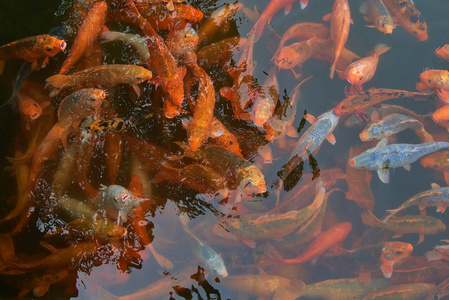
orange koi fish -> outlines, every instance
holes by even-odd
[[[362,113],[365,108],[372,106],[391,99],[402,98],[426,99],[432,93],[427,93],[411,92],[403,90],[390,89],[378,88],[371,88],[371,89],[349,96],[343,100],[334,108],[334,112],[337,116],[350,114],[355,112],[356,113]]]
[[[284,47],[279,50],[279,55],[274,59],[275,63],[279,69],[291,69],[296,66],[300,66],[315,54],[320,46],[317,42],[319,38],[314,37],[305,41],[301,41]],[[300,77],[294,73],[296,78]]]
[[[109,87],[121,84],[130,84],[133,88],[136,94],[140,94],[140,89],[137,85],[152,78],[152,72],[142,67],[134,65],[120,65],[110,64],[92,67],[70,75],[57,74],[48,78],[45,87],[51,89],[50,96],[52,97],[57,95],[61,90],[74,87],[78,89],[81,88],[102,86]]]
[[[397,21],[406,31],[410,33],[414,36],[420,41],[424,41],[428,39],[427,25],[422,15],[416,8],[411,0],[382,0],[385,5],[388,9],[394,16]]]
[[[332,261],[340,266],[345,266],[345,268],[352,266],[361,273],[359,279],[366,284],[370,281],[370,273],[377,270],[381,270],[385,278],[390,278],[393,273],[393,268],[402,264],[405,260],[413,251],[413,247],[411,244],[402,242],[384,242],[378,244],[367,246],[342,254],[335,254],[331,256],[327,256],[323,260],[327,261],[332,264]]]
[[[422,158],[421,159],[421,165],[425,168],[431,168],[437,170],[435,171],[443,172],[445,181],[449,186],[449,151],[438,151],[440,152],[433,153],[429,155]]]
[[[331,65],[335,59],[335,49],[336,49],[331,40],[326,40],[317,38],[316,42],[317,42],[318,46],[317,53],[312,58],[322,60],[327,60]],[[343,47],[339,56],[336,63],[336,69],[343,71],[356,59],[360,59],[360,57],[354,53],[347,49]]]
[[[171,32],[170,36],[166,39],[166,43],[174,57],[178,59],[189,52],[196,51],[198,44],[198,36],[195,30],[189,25],[188,25],[183,28]]]
[[[391,48],[382,44],[378,44],[371,55],[354,62],[347,67],[343,74],[341,74],[341,78],[346,79],[350,84],[354,86],[360,91],[362,91],[362,85],[367,82],[371,80],[375,73],[378,65],[379,56],[384,53]]]
[[[37,59],[45,58],[41,67],[45,67],[48,62],[48,58],[53,56],[66,49],[66,42],[49,35],[39,35],[19,40],[2,46],[0,48],[0,74],[2,73],[4,65],[4,60],[9,59],[18,59],[33,63],[31,67],[34,70],[37,66]]]
[[[373,23],[373,25],[367,25],[367,27],[375,28],[381,32],[385,34],[392,34],[393,28],[394,30],[394,25],[393,20],[388,10],[382,0],[365,0],[360,6],[359,11],[363,14],[368,15],[363,18],[367,21]]]
[[[183,69],[178,68],[175,60],[169,49],[164,41],[153,28],[140,14],[132,0],[123,0],[126,7],[125,9],[121,9],[108,13],[108,19],[109,19],[133,24],[142,30],[147,42],[151,58],[148,62],[155,69],[164,90],[170,97],[172,104],[170,111],[173,116],[176,110],[172,108],[178,107],[183,103],[184,95],[183,83],[182,81],[184,74]]]
[[[213,64],[224,65],[228,64],[232,57],[239,51],[244,48],[247,42],[246,38],[233,37],[219,41],[215,43],[202,47],[197,53],[197,57],[198,63],[203,69],[207,69],[213,65]],[[229,68],[227,65],[225,68]]]
[[[240,148],[239,143],[235,135],[227,129],[225,125],[220,121],[214,117],[213,117],[210,130],[211,143],[226,148],[239,156],[243,156]]]
[[[308,246],[301,255],[294,258],[288,259],[283,259],[276,253],[272,253],[277,262],[284,264],[297,264],[304,263],[310,260],[315,259],[330,249],[341,244],[346,237],[352,229],[352,224],[349,222],[344,222],[335,225],[326,231],[321,234],[312,242]]]
[[[344,46],[347,40],[349,34],[349,30],[350,24],[353,24],[353,21],[350,16],[350,11],[349,7],[348,0],[335,0],[332,9],[332,13],[329,14],[323,17],[323,21],[330,21],[330,26],[331,38],[335,46],[335,50],[334,61],[331,67],[330,78],[333,78],[336,66],[337,61]]]
[[[37,103],[34,99],[25,95],[18,93],[17,98],[19,110],[26,122],[26,129],[29,130],[31,129],[31,123],[41,116],[42,112],[43,109],[49,105],[51,103],[47,101],[41,104]]]
[[[438,282],[445,278],[449,275],[449,264],[443,261],[431,261],[425,263],[407,264],[403,264],[400,269],[396,269],[392,276],[389,280],[396,283],[427,283],[431,283]]]
[[[213,12],[209,19],[204,22],[200,27],[198,31],[198,38],[199,36],[198,45],[201,47],[205,45],[214,37],[215,33],[221,30],[227,31],[229,27],[229,23],[231,19],[239,10],[243,8],[243,3],[231,3]]]
[[[144,6],[138,7],[139,11],[143,18],[145,18],[156,31],[167,30],[172,30],[178,28],[184,27],[188,23],[196,23],[200,21],[203,17],[203,12],[200,11],[194,8],[190,5],[181,4],[175,5],[172,11],[169,10],[166,5],[158,4],[152,4],[154,5]]]
[[[281,8],[285,8],[285,14],[288,14],[290,12],[292,5],[295,0],[271,0],[267,7],[265,9],[256,23],[253,28],[255,41],[257,41],[260,37],[263,31],[266,24],[270,22],[272,18]]]
[[[198,150],[207,140],[210,134],[210,127],[214,116],[213,116],[215,105],[215,91],[212,80],[206,72],[200,67],[198,65],[196,61],[196,54],[192,51],[186,55],[185,63],[194,74],[199,83],[199,90],[197,98],[195,102],[193,116],[189,123],[187,130],[187,137],[189,146],[192,151]],[[191,107],[193,107],[192,103]]]
[[[258,96],[255,98],[252,111],[251,112],[251,119],[255,125],[259,127],[263,127],[264,125],[273,114],[279,97],[279,87],[277,79],[276,72],[274,66],[270,71],[268,76],[265,81]]]
[[[449,60],[449,44],[445,44],[444,46],[440,47],[435,50],[435,53],[439,58]]]
[[[83,23],[79,29],[69,53],[61,68],[59,74],[63,74],[67,73],[70,68],[84,55],[87,50],[92,44],[99,34],[103,27],[104,23],[106,19],[107,11],[107,5],[105,1],[101,1],[94,4],[90,10]]]
[[[298,23],[290,27],[283,35],[279,43],[278,48],[273,56],[272,61],[278,56],[280,51],[283,47],[285,43],[291,39],[294,39],[298,41],[308,40],[314,37],[318,37],[326,40],[330,36],[330,32],[328,28],[322,24],[318,23],[311,23],[301,22],[303,23]]]
[[[135,137],[124,135],[126,145],[130,150],[133,153],[139,158],[142,163],[141,168],[142,170],[147,171],[154,170],[160,168],[162,162],[169,160],[170,153],[163,148],[154,144],[147,142]]]
[[[430,89],[436,91],[436,93],[444,102],[449,103],[449,70],[436,70],[432,69],[422,72],[420,75],[420,82],[417,83],[416,87],[418,91],[428,90]]]

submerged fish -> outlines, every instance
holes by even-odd
[[[382,182],[387,183],[389,182],[389,168],[405,167],[408,171],[411,167],[409,165],[422,157],[426,155],[437,151],[441,149],[449,147],[449,143],[443,142],[431,142],[419,144],[395,144],[387,145],[387,139],[383,139],[373,148],[366,150],[361,154],[350,159],[349,163],[352,167],[357,168],[377,171],[379,177]]]

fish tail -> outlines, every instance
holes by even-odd
[[[362,222],[367,225],[373,226],[377,226],[382,223],[371,211],[368,210],[361,214]]]
[[[265,25],[267,22],[266,18],[265,16],[261,16],[255,24],[253,28],[254,34],[254,42],[256,42],[260,37],[264,29]]]
[[[380,43],[381,44],[376,45],[374,49],[374,53],[378,55],[379,56],[384,53],[388,51],[391,47],[388,46],[384,44]]]
[[[330,78],[333,79],[336,66],[337,58],[335,58],[330,70],[331,70],[330,73]]]
[[[384,223],[385,223],[393,216],[403,208],[398,207],[400,208],[389,210],[385,210],[389,213],[391,214],[387,216],[381,221]]]
[[[65,75],[55,75],[50,77],[49,77],[46,84],[44,88],[49,88],[53,90],[48,94],[52,97],[56,96],[63,88],[65,88],[68,83],[69,77]]]

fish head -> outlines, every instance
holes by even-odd
[[[40,49],[41,53],[48,57],[49,57],[53,56],[62,51],[64,51],[67,45],[65,41],[49,35],[40,35],[38,36],[37,37],[37,48]]]
[[[93,89],[87,89],[81,90],[82,94],[81,96],[84,100],[84,104],[88,107],[94,108],[95,109],[99,108],[105,99],[107,95],[106,91],[100,89],[96,89],[92,88]]]
[[[447,44],[441,47],[436,49],[435,52],[435,53],[439,58],[444,59],[449,59],[449,44]]]
[[[392,34],[392,32],[394,28],[393,20],[392,20],[391,16],[380,16],[382,17],[378,18],[376,25],[376,28],[381,32],[385,34]]]
[[[413,246],[411,244],[403,242],[399,242],[395,241],[396,242],[386,242],[382,250],[381,262],[398,266],[411,254],[413,250]]]
[[[375,153],[371,151],[369,151],[373,149],[368,149],[359,155],[354,157],[353,158],[349,160],[349,165],[352,167],[360,169],[373,170],[377,170],[379,169],[377,164],[376,161]]]
[[[33,121],[40,117],[42,113],[42,108],[37,102],[32,99],[28,97],[21,101],[19,105],[19,109],[22,115],[29,119],[31,121]]]
[[[178,30],[167,40],[167,44],[169,47],[173,55],[177,56],[181,56],[189,52],[196,51],[198,44],[198,40],[199,40],[197,32],[189,25],[183,28]]]
[[[299,55],[295,50],[288,46],[286,46],[281,49],[279,54],[275,61],[276,66],[280,69],[290,69],[294,67],[297,63]]]
[[[430,69],[425,71],[420,74],[420,82],[417,83],[416,87],[418,91],[422,91],[425,90],[430,89],[433,87],[434,83],[434,70]]]
[[[266,185],[263,174],[254,166],[252,166],[243,170],[244,175],[243,178],[240,183],[240,187],[246,192],[251,193],[265,193],[267,190]]]
[[[380,122],[376,121],[367,126],[359,135],[360,139],[365,142],[370,141],[372,141],[380,139],[384,133],[384,131],[381,126]]]
[[[133,84],[138,84],[143,82],[148,81],[152,78],[152,72],[149,70],[142,67],[138,68],[135,68],[131,75],[126,77],[128,83]]]

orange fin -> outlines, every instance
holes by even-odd
[[[385,278],[390,278],[392,276],[393,272],[393,265],[391,264],[385,264],[385,263],[380,266],[382,267],[380,267],[383,274]]]
[[[327,14],[328,15],[323,16],[322,20],[325,21],[329,21],[331,18],[332,13],[331,13]]]

